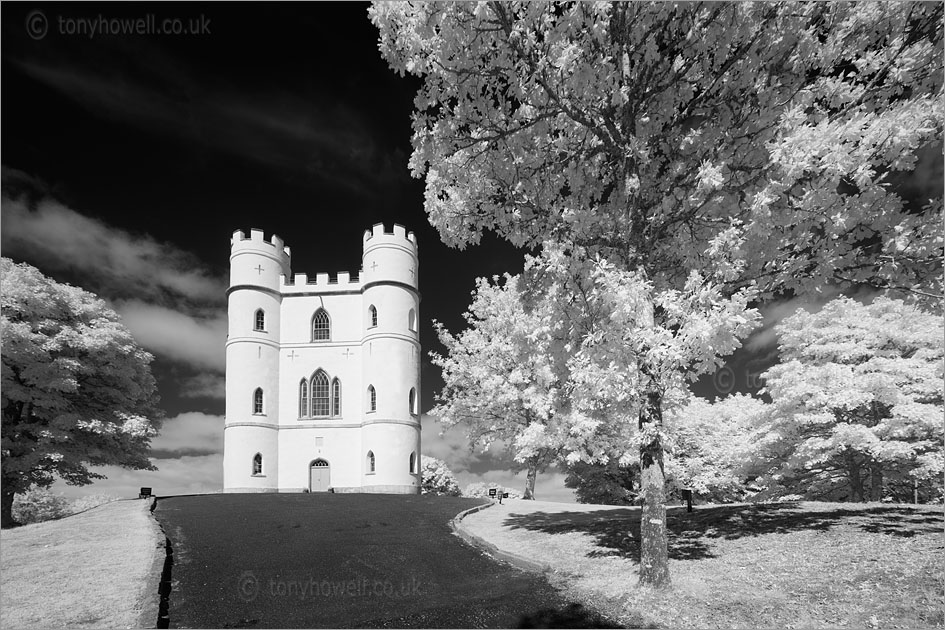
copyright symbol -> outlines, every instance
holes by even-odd
[[[25,23],[27,32],[32,39],[37,40],[41,40],[46,36],[48,29],[48,22],[46,16],[42,11],[35,9],[29,13],[26,17]]]
[[[713,383],[717,391],[724,395],[730,394],[734,386],[734,372],[728,366],[723,366],[713,375]]]
[[[238,582],[238,593],[242,600],[249,602],[255,600],[259,591],[259,582],[255,575],[252,571],[244,571],[241,575]]]

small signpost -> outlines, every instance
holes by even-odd
[[[505,491],[500,490],[496,488],[489,488],[488,492],[490,498],[498,498],[500,504],[502,504],[502,500],[509,497],[509,493]]]
[[[139,499],[146,498],[150,498],[152,495],[152,487],[141,487],[139,493]]]
[[[681,489],[681,496],[687,503],[687,512],[692,512],[692,489]]]

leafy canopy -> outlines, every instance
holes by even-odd
[[[160,428],[155,381],[150,371],[151,355],[141,349],[116,315],[101,299],[77,287],[57,283],[30,266],[4,258],[0,260],[3,288],[0,300],[0,334],[2,338],[2,478],[6,491],[23,492],[33,486],[48,487],[57,475],[72,485],[84,485],[103,475],[90,471],[87,466],[116,465],[134,469],[154,469],[148,458],[150,440]]]
[[[942,141],[942,3],[657,3],[403,2],[374,4],[368,13],[379,30],[379,51],[395,71],[422,77],[413,123],[412,174],[426,181],[425,208],[445,243],[460,247],[477,242],[483,230],[493,230],[518,245],[534,246],[551,239],[586,247],[624,269],[645,269],[651,281],[682,284],[691,269],[719,268],[731,282],[758,281],[763,291],[812,290],[830,283],[863,284],[941,298],[942,292],[941,197],[908,205],[889,184],[897,172],[913,169],[919,150]]]
[[[435,321],[438,338],[447,351],[446,355],[431,353],[432,363],[441,368],[444,386],[438,397],[438,405],[432,412],[446,428],[462,425],[472,446],[484,452],[496,441],[506,444],[515,460],[522,464],[530,460],[541,468],[551,461],[561,447],[545,434],[556,431],[555,412],[560,408],[561,368],[555,364],[565,360],[547,314],[538,309],[526,309],[518,276],[506,275],[501,283],[499,277],[478,280],[472,303],[465,315],[468,328],[455,336]]]
[[[800,310],[777,326],[781,362],[763,374],[776,411],[761,428],[754,449],[755,463],[774,486],[810,486],[825,491],[837,483],[856,490],[865,471],[874,469],[878,475],[904,475],[940,483],[945,465],[943,445],[943,361],[945,357],[945,327],[942,317],[896,300],[878,298],[867,306],[844,297],[830,302],[817,314]]]
[[[428,494],[454,496],[460,496],[460,490],[454,474],[447,466],[445,462],[433,457],[421,455],[421,493]]]
[[[753,493],[746,482],[746,460],[750,458],[753,449],[752,438],[770,410],[763,401],[746,395],[736,394],[711,402],[694,396],[687,405],[666,416],[667,431],[673,436],[666,462],[666,471],[669,484],[678,488],[691,488],[699,499],[714,502],[727,502],[743,500]]]

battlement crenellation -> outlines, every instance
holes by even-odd
[[[340,272],[333,276],[331,274],[323,272],[316,274],[314,279],[310,279],[307,273],[295,273],[291,279],[287,279],[285,276],[281,276],[280,287],[293,288],[300,289],[306,287],[317,287],[321,288],[330,286],[337,287],[353,288],[360,285],[360,279],[358,274],[352,274],[348,271]]]
[[[363,242],[365,246],[376,241],[394,242],[401,241],[405,241],[411,244],[414,250],[417,246],[416,235],[412,232],[407,232],[405,226],[394,223],[391,232],[387,232],[383,223],[379,223],[372,226],[372,230],[365,230],[363,237]]]
[[[278,235],[273,234],[270,240],[266,240],[264,231],[253,227],[250,231],[250,235],[248,239],[242,230],[235,230],[231,239],[231,251],[242,250],[255,250],[264,251],[271,250],[278,255],[286,257],[287,259],[291,257],[291,250]]]

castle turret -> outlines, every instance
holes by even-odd
[[[231,242],[230,271],[230,286],[227,292],[229,321],[226,348],[226,414],[224,440],[224,489],[235,492],[260,491],[276,491],[278,487],[278,439],[280,319],[281,302],[280,285],[282,277],[290,277],[290,250],[277,235],[267,242],[262,231],[253,229],[248,239],[241,230],[234,233]]]
[[[418,329],[420,296],[418,290],[418,257],[416,237],[395,224],[391,233],[386,233],[381,223],[363,236],[363,267],[361,272],[364,332],[361,349],[364,410],[362,425],[362,460],[364,464],[363,491],[415,493],[419,492],[420,426],[420,347]]]

